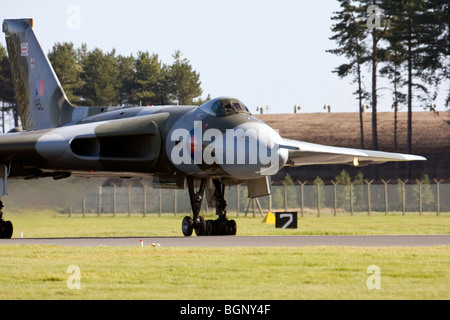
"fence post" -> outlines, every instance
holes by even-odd
[[[174,189],[174,216],[178,215],[177,214],[177,189]]]
[[[398,179],[398,182],[402,184],[402,214],[404,217],[405,213],[405,184],[406,184],[408,180],[406,180],[403,182],[402,180]]]
[[[422,185],[424,181],[425,180],[420,180],[416,179],[416,181],[419,187],[419,215],[422,215],[422,209],[423,211],[422,206],[423,208],[422,199]]]
[[[128,216],[132,215],[131,214],[131,186],[132,185],[128,184]]]
[[[337,193],[336,195],[337,189],[336,191],[338,182],[336,182],[332,180],[331,181],[332,185],[333,183],[334,195],[334,216],[338,215],[337,214]]]
[[[116,186],[117,185],[113,184],[113,217],[117,216],[116,215]]]
[[[383,179],[381,180],[384,185],[384,189],[385,205],[385,215],[389,214],[388,213],[388,199],[387,186],[390,181],[391,180],[384,181]]]
[[[147,205],[147,185],[143,184],[143,217],[147,216],[146,215]]]
[[[300,184],[300,193],[301,209],[301,217],[303,217],[304,209],[304,185],[308,182],[306,181],[302,183],[300,180],[296,181]]]
[[[368,181],[367,179],[364,179],[365,183],[366,181],[367,187],[367,194],[368,210],[368,216],[372,215],[371,214],[371,201],[370,186],[373,182],[373,180]]]
[[[315,180],[314,183],[316,184],[317,188],[317,217],[320,217],[320,186],[322,183],[322,181],[319,181]]]
[[[101,184],[98,188],[98,213],[97,211],[98,215],[99,216],[100,216],[101,210],[101,197],[102,191],[102,187]]]
[[[438,181],[439,180],[435,179],[434,180],[436,184],[436,202],[437,216],[441,215],[440,214],[440,195],[439,191],[440,187],[440,184],[443,180],[442,179]]]
[[[287,211],[287,186],[282,180],[282,183],[284,187],[284,207],[286,213]]]
[[[354,213],[353,202],[353,187],[356,181],[352,181],[354,182],[350,182],[350,207],[351,215],[352,217]]]
[[[240,205],[240,189],[238,184],[236,187],[236,217],[239,217]],[[270,198],[270,195],[269,196]]]
[[[85,217],[86,207],[86,198],[84,197],[82,201],[82,216]]]
[[[159,212],[159,216],[161,216],[162,212],[162,193],[160,188],[158,191],[158,200]]]

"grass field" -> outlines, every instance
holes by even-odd
[[[213,299],[236,300],[261,299],[266,300],[295,299],[450,299],[449,246],[404,248],[399,247],[379,248],[333,247],[271,248],[198,248],[130,247],[71,247],[20,245],[1,245],[0,250],[0,299],[187,299]],[[6,217],[14,222],[16,238],[23,229],[24,237],[131,236],[180,236],[181,216],[106,216],[68,217],[52,212],[24,212],[16,211]],[[440,216],[396,215],[360,215],[352,217],[300,217],[298,230],[276,230],[273,225],[261,223],[262,218],[237,217],[238,235],[269,234],[450,234],[450,215],[444,213]],[[66,272],[70,265],[79,266],[81,289],[69,289],[67,283],[72,275]],[[366,270],[371,264],[379,267],[381,288],[369,290],[367,280],[373,275]]]
[[[22,229],[24,237],[30,238],[49,237],[106,237],[113,236],[117,237],[126,236],[181,236],[181,222],[184,215],[175,216],[170,214],[141,216],[137,214],[129,216],[122,214],[114,217],[110,214],[100,216],[90,215],[83,216],[79,214],[70,217],[66,214],[63,215],[53,211],[13,211],[4,218],[10,220],[14,223],[14,232],[13,237],[18,238]],[[355,213],[355,216],[343,215],[339,216],[323,215],[319,218],[314,215],[308,215],[298,220],[298,229],[275,229],[274,225],[262,223],[263,217],[259,215],[255,217],[241,215],[237,218],[232,213],[228,216],[236,220],[238,228],[238,235],[354,235],[399,234],[450,234],[450,213],[443,213],[439,216],[431,214],[421,216],[417,213],[411,213],[404,216],[399,213],[391,214],[387,216],[382,213],[374,213],[370,216],[365,213]],[[205,218],[214,219],[213,215]]]

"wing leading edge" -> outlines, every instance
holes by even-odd
[[[310,143],[288,139],[284,139],[284,145],[279,147],[288,149],[289,153],[288,161],[287,165],[296,166],[330,164],[347,164],[357,166],[363,166],[374,163],[382,164],[380,163],[395,161],[423,161],[427,160],[425,157],[414,155],[395,153],[376,151],[357,149],[337,147],[323,145]]]

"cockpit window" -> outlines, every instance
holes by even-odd
[[[234,107],[233,104],[228,102],[229,103],[226,103],[223,107],[224,111],[225,109],[225,114],[227,115],[237,113],[237,111]]]
[[[247,107],[243,103],[236,99],[230,98],[218,98],[207,102],[200,107],[200,109],[209,114],[217,116],[227,116],[232,114],[245,113],[247,114],[250,113]]]
[[[222,102],[220,101],[218,101],[213,105],[212,110],[217,116],[221,116],[225,115],[225,112],[222,106]]]

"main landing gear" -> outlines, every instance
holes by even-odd
[[[185,236],[191,236],[194,230],[197,236],[214,235],[236,235],[237,227],[235,220],[227,220],[225,207],[226,208],[227,204],[224,198],[225,189],[225,185],[215,178],[213,182],[215,189],[213,197],[216,203],[216,210],[217,220],[206,220],[201,216],[199,215],[203,198],[207,180],[203,178],[201,180],[199,189],[195,190],[193,177],[188,176],[187,178],[190,200],[193,213],[193,218],[186,216],[182,222],[182,231]]]
[[[4,207],[2,202],[0,199],[0,238],[9,239],[12,237],[13,231],[13,226],[11,222],[12,221],[4,221],[3,219],[3,215],[2,208]]]

